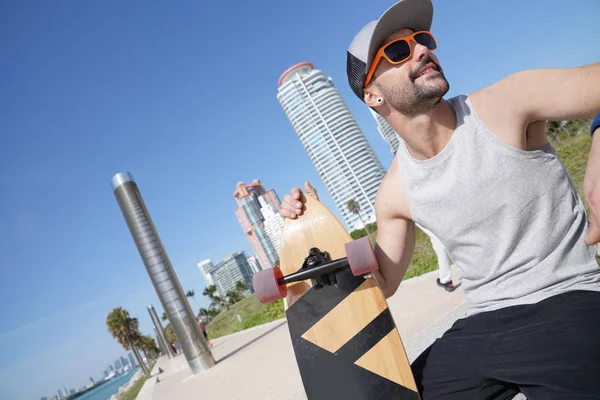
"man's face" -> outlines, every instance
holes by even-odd
[[[383,98],[389,105],[397,110],[402,114],[411,117],[428,112],[438,104],[449,89],[449,85],[443,73],[442,69],[436,56],[432,54],[428,48],[411,40],[412,54],[410,58],[398,65],[393,65],[382,58],[376,70],[371,84],[378,88]],[[407,36],[413,33],[412,29],[404,28],[387,37],[383,44],[384,45],[396,39]]]

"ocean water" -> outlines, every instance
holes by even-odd
[[[118,393],[118,388],[126,384],[133,375],[139,368],[138,367],[120,376],[114,378],[109,382],[101,386],[94,389],[82,396],[76,400],[109,400],[112,395]]]

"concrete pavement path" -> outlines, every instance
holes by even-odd
[[[170,360],[165,357],[161,358],[153,370],[153,378],[148,380],[138,396],[137,400],[186,400],[190,399],[263,400],[298,400],[306,398],[295,360],[286,321],[284,319],[214,340],[213,354],[217,362],[217,366],[193,376],[183,355]],[[465,298],[462,289],[449,293],[436,285],[437,270],[403,282],[397,293],[387,300],[411,361],[415,358],[458,319],[464,316]],[[457,271],[453,269],[453,274],[457,278]],[[159,367],[164,371],[158,374]],[[456,278],[455,284],[461,280]]]

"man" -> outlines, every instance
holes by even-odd
[[[375,250],[380,269],[372,274],[388,297],[395,293],[407,269],[415,245],[415,222],[437,236],[461,271],[468,308],[466,318],[460,319],[411,365],[423,399],[507,399],[522,391],[530,399],[600,399],[600,270],[594,256],[600,236],[597,219],[600,214],[600,137],[594,136],[584,181],[584,194],[591,210],[588,226],[584,205],[569,177],[545,135],[545,121],[574,119],[594,115],[600,108],[600,64],[568,69],[533,70],[517,73],[479,91],[447,100],[442,98],[450,88],[434,51],[437,45],[430,32],[433,10],[430,0],[403,0],[388,9],[379,20],[367,24],[354,38],[348,50],[347,68],[349,83],[356,95],[384,118],[404,140],[376,195],[378,234]],[[281,214],[290,219],[302,214],[298,187],[284,198]],[[307,181],[305,192],[317,196]],[[457,46],[468,46],[468,38]]]

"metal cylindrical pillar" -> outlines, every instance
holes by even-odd
[[[168,355],[167,348],[164,343],[159,334],[158,335],[158,331],[155,326],[154,329],[154,330],[158,344],[160,349],[163,354],[168,356],[168,358],[170,358],[172,357]]]
[[[128,172],[123,172],[115,175],[112,179],[112,187],[116,198],[137,248],[161,303],[167,314],[176,336],[191,369],[194,374],[198,373],[215,365],[215,361],[193,313],[146,207],[133,176]]]
[[[166,338],[164,330],[156,312],[156,311],[152,305],[148,305],[148,310],[154,326],[158,338],[161,343],[162,341],[163,350],[168,357],[168,358],[172,358],[174,355],[173,351]]]

